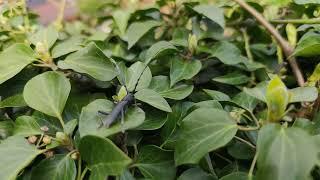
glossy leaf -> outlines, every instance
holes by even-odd
[[[194,111],[182,120],[180,136],[175,149],[175,161],[176,165],[187,164],[194,164],[198,163],[203,156],[207,153],[217,149],[227,144],[233,137],[237,131],[237,127],[236,123],[226,111],[210,108],[201,108]]]
[[[202,65],[200,61],[196,60],[185,60],[177,58],[175,58],[171,60],[170,75],[170,85],[171,87],[178,82],[182,80],[185,80],[190,79],[196,75],[197,74],[198,74],[201,69]]]
[[[145,34],[153,28],[160,26],[160,23],[156,21],[150,20],[149,21],[135,22],[131,24],[130,25],[127,30],[127,34],[126,35],[128,39],[128,49],[129,49],[135,45]]]
[[[265,180],[274,179],[274,180],[287,179],[295,180],[306,179],[317,161],[317,148],[311,136],[301,129],[299,128],[288,128],[282,127],[277,124],[271,124],[265,126],[260,130],[258,140],[257,146],[258,158],[257,162],[259,167],[256,176],[257,179]],[[308,153],[304,152],[307,148]]]
[[[35,158],[40,154],[44,152],[44,150],[39,150],[33,145],[29,144],[25,138],[21,136],[11,136],[5,140],[0,143],[0,156],[1,160],[0,167],[0,179],[8,180],[12,180],[16,179],[17,176],[21,170],[22,170],[32,162],[34,158]]]
[[[71,86],[69,81],[63,74],[55,72],[46,72],[31,79],[26,85],[24,89],[23,95],[26,102],[29,106],[48,115],[60,118],[62,113],[71,89]]]
[[[0,72],[1,70],[0,79],[0,84],[1,84],[11,78],[17,74],[24,68],[29,64],[35,60],[35,54],[32,49],[28,46],[24,44],[14,44],[9,47],[0,53]]]
[[[32,169],[31,179],[44,180],[59,180],[63,179],[70,180],[75,180],[76,178],[76,174],[77,172],[75,163],[73,159],[71,159],[69,155],[61,154],[59,154],[47,159],[42,160],[39,164]]]
[[[98,175],[105,178],[109,175],[121,175],[122,173],[131,162],[131,159],[116,146],[113,142],[108,139],[90,135],[89,135],[82,138],[80,142],[79,149],[82,158],[88,165],[92,173],[101,175]]]
[[[167,112],[171,112],[172,111],[170,106],[167,102],[161,95],[154,91],[150,89],[143,89],[139,91],[134,95],[136,99],[146,103],[156,108]]]
[[[109,81],[116,77],[118,73],[115,68],[111,60],[107,57],[104,54],[94,43],[90,43],[84,48],[70,55],[63,61],[59,61],[58,64],[59,68],[64,69],[71,69],[77,72],[87,74],[98,80],[103,81]]]

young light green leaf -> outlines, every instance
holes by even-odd
[[[290,96],[290,103],[297,102],[311,102],[316,100],[318,96],[318,92],[317,88],[313,87],[300,87],[292,89],[289,90]]]
[[[173,51],[175,51],[177,50],[175,46],[169,42],[165,41],[159,41],[151,46],[147,51],[145,56],[145,60],[144,63],[147,64],[148,64],[154,59],[167,54]]]
[[[152,20],[148,20],[150,21],[135,22],[133,23],[128,27],[126,35],[128,39],[128,49],[129,49],[135,45],[144,35],[152,29],[158,26],[160,26],[160,23],[156,21]]]
[[[52,47],[58,38],[58,32],[55,28],[54,26],[50,26],[46,27],[42,27],[34,34],[29,38],[30,42],[34,45],[37,45],[38,43],[42,43],[48,51],[51,47]]]
[[[176,170],[173,159],[173,151],[171,151],[165,150],[153,145],[149,145],[141,148],[137,162],[137,163],[133,165],[138,168],[144,176],[146,178],[148,178],[156,180],[161,180],[165,179],[167,180],[171,180],[175,179]]]
[[[257,146],[258,158],[257,163],[259,168],[256,175],[258,180],[281,180],[285,179],[296,180],[307,179],[311,171],[315,165],[317,161],[317,155],[318,151],[314,141],[313,142],[312,136],[308,134],[300,128],[288,128],[282,127],[278,124],[270,124],[263,127],[259,132]]]
[[[0,166],[0,179],[7,180],[15,180],[20,171],[30,164],[35,157],[44,152],[44,150],[38,150],[35,146],[28,143],[26,139],[22,136],[11,136],[0,143],[0,157],[1,161]]]
[[[285,113],[287,105],[288,105],[290,98],[290,94],[285,85],[278,76],[275,76],[269,83],[267,87],[266,93],[265,98],[266,96],[266,101],[268,108],[268,120],[272,122],[280,120]]]
[[[178,58],[173,58],[172,60],[171,58],[170,77],[170,85],[171,87],[178,82],[182,80],[185,80],[190,79],[196,75],[197,74],[198,74],[201,69],[202,65],[200,61],[196,60],[185,60]]]
[[[84,48],[70,55],[63,61],[59,61],[58,64],[59,68],[64,69],[71,69],[77,72],[87,74],[98,80],[103,81],[109,81],[115,78],[117,74],[117,72],[111,60],[106,56],[104,54],[94,43],[90,43]]]
[[[194,7],[193,10],[202,15],[208,18],[212,21],[216,23],[222,28],[224,28],[225,25],[224,16],[223,10],[217,7],[210,5],[201,4]]]
[[[150,89],[143,89],[135,93],[135,98],[152,106],[159,109],[167,112],[171,112],[172,111],[170,106],[164,98],[158,93]]]
[[[30,116],[21,116],[16,119],[13,134],[15,135],[19,135],[27,137],[28,136],[35,135],[39,135],[43,133],[43,130],[42,132],[40,126],[37,122],[36,119]]]
[[[115,145],[114,145],[112,141],[108,139],[95,136],[89,135],[82,138],[80,142],[79,149],[82,158],[87,164],[92,173],[96,173],[100,174],[106,178],[109,174],[114,176],[123,174],[123,172],[131,162],[131,159],[124,153]]]
[[[211,108],[201,108],[194,111],[182,120],[180,132],[179,139],[176,143],[175,154],[175,165],[188,164],[194,164],[198,163],[203,156],[208,153],[221,147],[225,145],[233,138],[237,131],[237,124],[228,113],[222,110]]]
[[[63,74],[56,72],[46,72],[37,76],[36,76],[29,81],[25,86],[23,94],[25,100],[28,105],[29,106],[48,115],[60,118],[69,95],[71,88],[70,82]]]
[[[9,97],[1,101],[0,102],[0,108],[11,107],[20,107],[27,106],[27,105],[24,99],[22,94],[16,94],[16,95]]]
[[[75,180],[77,172],[76,166],[74,160],[69,157],[71,156],[64,154],[59,154],[47,159],[43,160],[32,169],[31,178],[31,179],[44,180],[63,180],[61,179],[70,180]]]
[[[33,50],[28,46],[24,44],[14,44],[9,47],[0,53],[0,84],[1,84],[14,76],[19,73],[22,69],[35,60],[35,54]]]
[[[108,128],[103,127],[99,128],[101,124],[103,119],[107,117],[98,113],[99,110],[109,113],[111,112],[114,106],[112,102],[104,99],[99,99],[94,101],[82,109],[80,117],[79,126],[80,136],[82,137],[86,135],[95,135],[105,137],[118,133],[125,130],[132,129],[142,124],[145,118],[145,114],[144,111],[137,107],[133,107],[128,109],[125,113],[124,119],[124,123],[121,124],[120,120],[116,123],[112,125]]]
[[[243,74],[237,73],[231,73],[226,75],[213,78],[212,80],[218,82],[231,85],[239,85],[247,83],[250,81],[250,77],[247,76]]]

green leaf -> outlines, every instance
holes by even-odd
[[[191,94],[193,90],[194,86],[192,85],[179,84],[174,86],[170,88],[170,82],[168,77],[166,76],[154,76],[156,77],[152,77],[152,78],[149,88],[159,93],[162,97],[170,99],[179,100],[181,100],[185,98]]]
[[[127,89],[129,92],[133,92],[134,90],[138,90],[142,88],[147,88],[149,85],[151,81],[152,76],[149,67],[146,66],[143,62],[137,61],[128,68],[125,74],[125,78],[124,78]],[[123,74],[118,75],[121,76],[123,76]],[[136,85],[138,87],[135,89]],[[143,83],[141,82],[144,81]],[[136,84],[139,83],[138,85]]]
[[[78,0],[77,4],[82,12],[88,13],[89,14],[93,14],[99,12],[99,11],[102,7],[108,3],[110,3],[113,1],[107,0],[103,1],[99,0]]]
[[[134,129],[136,130],[155,130],[161,128],[165,123],[167,119],[167,114],[165,112],[157,110],[157,109],[152,108],[152,109],[149,110],[148,108],[147,112],[146,117],[143,123],[139,126]]]
[[[2,101],[0,101],[0,108],[11,107],[20,107],[27,106],[27,105],[24,99],[22,94],[17,94],[13,96],[7,98]]]
[[[193,6],[193,10],[202,15],[208,18],[212,21],[216,23],[222,28],[224,28],[225,25],[224,16],[223,10],[217,7],[211,5],[207,5],[201,4],[202,5],[198,5],[194,7]]]
[[[1,161],[0,166],[0,179],[7,180],[15,180],[20,171],[23,169],[31,163],[35,157],[44,152],[44,150],[38,150],[34,145],[30,145],[24,137],[20,136],[11,136],[5,140],[0,143],[0,157]]]
[[[81,37],[77,36],[75,36],[61,42],[57,43],[52,49],[52,56],[53,58],[57,58],[70,53],[80,50],[82,48],[81,44],[82,46],[83,39]]]
[[[257,146],[258,158],[257,162],[259,167],[256,175],[258,180],[281,180],[285,179],[296,180],[307,179],[310,173],[317,161],[317,155],[318,151],[314,141],[313,142],[312,136],[308,134],[300,128],[288,128],[282,127],[277,124],[270,124],[263,127],[259,132]]]
[[[158,22],[153,20],[147,20],[149,21],[136,22],[132,23],[128,28],[126,35],[128,39],[128,49],[129,49],[135,45],[144,35],[152,29],[156,27],[161,25],[162,24]]]
[[[211,55],[211,57],[215,57],[217,58],[223,63],[227,65],[233,65],[238,64],[242,61],[240,57],[241,55],[241,51],[233,44],[226,41],[220,41],[222,42],[217,42],[213,47],[208,50],[208,54],[209,52]]]
[[[222,177],[220,180],[250,180],[247,173],[241,172],[235,172],[233,173],[232,173]],[[255,179],[254,177],[253,179]]]
[[[161,56],[171,53],[173,51],[177,51],[176,47],[172,44],[170,42],[164,41],[160,41],[154,44],[146,51],[145,59],[144,63],[148,65],[152,60]]]
[[[168,180],[175,179],[176,171],[173,159],[173,151],[164,150],[156,146],[152,145],[148,145],[141,148],[137,162],[137,163],[133,165],[138,168],[144,176],[144,177],[148,179],[161,180],[165,179]]]
[[[292,89],[289,90],[290,96],[290,103],[297,102],[311,102],[316,100],[318,96],[318,92],[317,88],[313,87],[300,87]]]
[[[58,38],[58,32],[55,28],[54,26],[50,26],[46,27],[42,27],[34,34],[29,38],[30,42],[34,45],[37,45],[37,43],[42,43],[48,51],[51,47],[52,47]]]
[[[68,97],[71,89],[70,81],[62,74],[57,72],[45,72],[31,79],[25,86],[23,94],[25,100],[28,105],[33,108],[48,115],[60,118],[62,113]]]
[[[42,160],[41,162],[32,169],[31,179],[44,180],[59,180],[63,179],[70,180],[75,180],[77,172],[75,163],[73,159],[71,159],[69,155],[61,154],[53,156],[47,159]]]
[[[268,83],[266,82],[263,82],[259,83],[256,87],[252,88],[248,88],[244,87],[243,91],[249,95],[256,98],[257,99],[261,101],[266,103],[267,99],[266,101],[266,94]]]
[[[247,76],[243,74],[237,73],[231,73],[226,75],[213,78],[212,80],[218,82],[231,85],[239,85],[247,83],[250,81],[250,77]]]
[[[280,120],[285,113],[287,105],[288,105],[290,98],[290,94],[285,85],[278,76],[275,76],[269,83],[267,87],[266,94],[266,101],[268,108],[268,120],[271,121],[276,121]]]
[[[293,0],[294,2],[294,3],[302,5],[309,4],[320,4],[320,0]]]
[[[231,100],[229,96],[219,91],[212,90],[206,89],[202,90],[209,95],[213,100],[222,101],[229,101]]]
[[[0,140],[5,139],[13,134],[14,127],[14,123],[10,120],[3,120],[5,121],[0,121]]]
[[[198,74],[201,69],[202,65],[200,61],[198,60],[185,60],[178,58],[173,58],[175,59],[171,59],[170,76],[170,85],[171,87],[178,82],[182,80],[186,80],[190,79],[196,75]]]
[[[121,35],[124,35],[125,34],[129,19],[130,19],[131,14],[132,13],[126,10],[117,10],[112,13],[112,16],[119,30]]]
[[[39,135],[43,133],[44,132],[40,129],[40,125],[37,123],[36,119],[30,116],[21,116],[15,120],[15,125],[13,133],[15,135],[19,135],[27,137],[27,136],[34,135]]]
[[[68,121],[65,125],[65,133],[69,135],[73,135],[72,134],[78,124],[78,120],[76,119],[75,119]]]
[[[320,47],[320,39],[319,34],[312,32],[308,33],[306,33],[299,41],[295,50],[293,53],[294,56],[297,56],[308,57],[320,55],[319,51],[316,49],[319,49]]]
[[[239,93],[232,98],[232,102],[244,109],[250,112],[254,112],[253,111],[257,105],[258,104],[258,100],[255,98],[251,96],[244,92],[241,92]]]
[[[135,128],[142,124],[145,118],[145,113],[140,108],[136,107],[129,108],[125,113],[124,122],[122,125],[120,122],[120,120],[116,123],[112,125],[108,128],[103,127],[99,128],[104,118],[107,118],[107,116],[98,113],[99,110],[104,111],[110,113],[114,107],[112,102],[104,99],[99,99],[90,103],[90,104],[83,108],[81,114],[79,122],[79,129],[81,137],[88,135],[97,135],[102,137],[106,137],[120,132],[126,130]]]
[[[35,54],[32,49],[28,46],[24,44],[14,44],[9,47],[0,53],[0,84],[1,84],[14,76],[19,73],[22,69],[35,60]]]
[[[124,153],[115,145],[108,139],[90,135],[89,135],[82,138],[80,142],[79,149],[82,159],[88,164],[88,168],[95,174],[99,174],[105,178],[109,175],[113,175],[114,176],[123,174],[123,172],[131,162],[131,159]]]
[[[199,162],[201,158],[205,156],[209,152],[213,151],[225,145],[233,138],[237,131],[237,124],[228,113],[222,110],[211,108],[201,108],[194,111],[182,120],[179,139],[176,143],[175,154],[175,161],[176,165],[187,164],[195,164]]]
[[[77,72],[87,74],[98,80],[103,81],[109,81],[115,78],[117,74],[117,72],[111,60],[111,59],[104,55],[104,54],[94,43],[90,43],[84,48],[70,55],[63,61],[59,61],[58,64],[59,68],[64,69],[71,69]]]
[[[227,148],[228,153],[233,157],[237,159],[249,160],[253,158],[255,153],[255,149],[254,149],[246,144],[242,142],[238,141],[234,141],[234,142],[230,144]]]
[[[159,109],[167,112],[171,112],[172,111],[170,106],[167,102],[161,95],[154,91],[150,89],[144,89],[135,93],[135,98],[152,106]]]
[[[177,180],[216,180],[213,175],[207,173],[201,169],[197,167],[193,168],[191,168],[185,171],[181,174]]]

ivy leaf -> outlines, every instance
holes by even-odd
[[[219,91],[212,90],[206,89],[202,90],[209,95],[213,100],[222,101],[229,101],[231,100],[229,96]]]
[[[207,173],[200,168],[196,167],[195,168],[191,168],[185,171],[181,174],[177,180],[216,180],[216,178],[212,175]]]
[[[156,108],[167,112],[171,112],[172,111],[170,106],[164,98],[158,93],[150,89],[144,89],[135,93],[135,98],[152,106]]]
[[[208,153],[221,147],[225,145],[233,138],[237,131],[237,124],[228,113],[222,110],[211,108],[201,108],[194,111],[182,120],[179,139],[176,143],[175,154],[175,161],[176,165],[187,164],[194,164],[198,163],[203,156]]]
[[[212,80],[218,82],[231,85],[239,85],[247,83],[250,81],[250,78],[247,76],[243,74],[237,73],[231,73],[226,75],[213,78]]]
[[[310,173],[317,161],[317,155],[318,151],[315,143],[311,135],[299,128],[286,128],[281,126],[277,124],[270,124],[263,127],[259,132],[257,146],[258,158],[257,162],[259,167],[256,175],[258,180],[271,180],[269,179],[280,180],[285,179],[296,180],[307,179]],[[309,151],[306,154],[306,148]]]
[[[276,121],[280,119],[285,114],[286,108],[289,102],[290,98],[290,94],[285,85],[278,76],[275,76],[269,83],[267,87],[266,94],[266,101],[268,108],[268,120],[271,121]]]
[[[94,43],[90,43],[84,48],[70,55],[63,61],[59,61],[58,64],[59,68],[64,69],[71,69],[77,72],[87,74],[98,80],[103,81],[109,81],[115,78],[117,74],[117,72],[111,60],[106,56],[104,54]]]
[[[150,21],[135,22],[131,24],[128,28],[126,35],[128,39],[128,49],[129,49],[135,45],[144,35],[152,29],[156,27],[162,25],[158,22],[153,20],[148,20]]]
[[[61,115],[63,111],[65,105],[71,89],[70,81],[62,74],[57,72],[45,72],[31,79],[25,86],[23,94],[25,100],[28,105],[33,108],[48,115],[56,117],[61,119]]]
[[[13,96],[7,98],[2,101],[0,101],[0,108],[11,107],[20,107],[27,106],[27,105],[24,99],[22,94],[17,94]]]
[[[27,136],[34,135],[39,135],[43,133],[43,132],[40,128],[40,126],[34,118],[30,116],[21,116],[15,120],[15,125],[13,133],[15,135],[19,135],[27,137]]]
[[[46,49],[50,49],[54,44],[58,38],[58,33],[54,26],[50,26],[46,27],[42,27],[34,34],[29,38],[30,41],[33,45],[37,45],[38,42],[43,43],[45,45]]]
[[[151,81],[152,75],[150,70],[143,62],[137,61],[128,68],[125,74],[125,82],[127,89],[129,92],[133,92],[134,91],[136,86],[137,86],[136,90],[140,90],[139,89],[148,87]],[[118,76],[123,76],[122,74]],[[138,86],[137,84],[138,82]]]
[[[82,109],[79,122],[79,129],[81,137],[88,135],[95,135],[103,137],[106,137],[126,130],[135,128],[142,124],[145,118],[145,114],[144,111],[137,107],[133,107],[125,111],[124,122],[122,125],[120,121],[112,125],[108,128],[103,127],[99,128],[103,119],[107,117],[98,113],[99,110],[104,111],[110,113],[114,107],[112,102],[104,99],[99,99],[92,102],[88,105]]]
[[[0,84],[1,84],[14,76],[19,73],[22,69],[35,60],[35,54],[33,50],[28,46],[27,45],[18,43],[19,44],[14,44],[9,47],[0,53]]]
[[[159,41],[151,46],[147,51],[145,57],[145,64],[147,64],[147,65],[154,59],[164,55],[168,54],[173,51],[177,51],[176,47],[172,44],[170,42],[164,41]]]
[[[152,109],[148,110],[150,109],[147,110],[148,114],[147,112],[144,122],[141,125],[134,129],[137,130],[155,130],[161,128],[165,123],[167,119],[167,114],[165,112],[152,108]]]
[[[171,180],[175,179],[176,170],[173,159],[173,153],[172,151],[164,150],[156,146],[152,145],[148,145],[141,148],[137,162],[137,163],[133,165],[138,168],[144,176],[146,178],[148,178],[156,180],[162,180],[164,179]]]
[[[170,75],[170,85],[171,87],[178,82],[182,80],[186,80],[190,79],[196,75],[197,74],[198,74],[201,69],[202,65],[200,61],[196,60],[184,60],[179,58],[175,58],[171,60]]]
[[[223,63],[227,65],[233,65],[238,64],[242,61],[240,57],[241,55],[241,51],[233,44],[229,42],[225,41],[220,41],[222,42],[217,42],[214,46],[206,51],[209,53],[211,57],[215,57],[217,58]]]
[[[298,56],[307,57],[316,56],[320,54],[317,50],[319,47],[320,49],[320,41],[319,34],[312,32],[308,33],[306,33],[299,41],[295,50],[293,53],[293,56]]]
[[[208,18],[212,21],[216,23],[222,28],[224,28],[225,25],[224,16],[223,10],[217,7],[211,5],[207,5],[201,4],[202,5],[198,5],[194,7],[193,6],[193,10],[202,15]]]
[[[75,180],[77,172],[75,163],[73,159],[71,159],[69,155],[61,154],[59,154],[47,159],[42,160],[41,162],[32,169],[31,179],[44,180],[57,180],[62,179]]]
[[[103,138],[96,136],[89,135],[82,138],[80,142],[79,149],[82,159],[87,163],[89,168],[93,174],[99,174],[99,176],[105,178],[109,175],[117,176],[122,174],[123,172],[131,162],[131,159],[116,146],[113,142],[108,139]]]
[[[39,150],[33,145],[29,144],[25,138],[21,136],[11,136],[0,143],[0,157],[1,161],[0,166],[1,171],[0,172],[0,179],[7,180],[14,180],[22,169],[24,169],[35,158],[40,154],[44,152],[44,150]]]
[[[150,82],[149,88],[159,93],[162,97],[170,99],[179,100],[181,100],[185,98],[191,94],[193,90],[194,86],[192,85],[181,84],[173,86],[174,87],[170,88],[170,81],[168,77],[166,76],[154,76],[156,77],[152,77],[151,84]]]

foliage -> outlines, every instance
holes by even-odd
[[[0,4],[0,179],[57,179],[76,180],[89,179],[93,180],[112,179],[176,179],[181,180],[196,179],[221,180],[258,179],[295,180],[320,178],[319,164],[320,120],[318,92],[320,76],[319,53],[320,44],[319,25],[319,15],[320,0],[253,0],[247,3],[276,26],[280,36],[285,37],[292,48],[290,52],[281,44],[276,43],[279,37],[272,37],[264,26],[258,24],[253,16],[240,6],[242,1],[205,0],[191,1],[184,0],[132,1],[120,0],[113,1],[77,0],[80,13],[77,21],[65,22],[59,18],[48,26],[40,25],[35,14],[28,10],[25,0],[14,0]],[[301,71],[306,83],[302,85],[295,80],[297,71]],[[298,66],[292,66],[293,58],[298,58]]]

